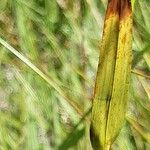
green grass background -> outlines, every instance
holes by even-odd
[[[3,150],[85,150],[91,150],[89,136],[90,114],[94,85],[99,54],[100,39],[102,32],[107,1],[105,0],[9,0],[0,0],[0,94],[0,149]],[[150,150],[150,55],[150,0],[135,0],[134,7],[133,46],[133,54],[132,77],[130,92],[130,96],[127,110],[126,121],[122,129],[120,134],[111,148],[115,150]],[[16,49],[23,57],[19,55],[18,59],[14,53]]]

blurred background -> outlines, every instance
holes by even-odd
[[[0,150],[64,150],[91,150],[89,135],[90,115],[96,70],[98,62],[100,39],[101,39],[107,0],[11,0],[0,0],[0,94]],[[133,46],[132,82],[131,80],[130,95],[126,118],[126,122],[112,148],[115,150],[150,150],[150,50],[150,0],[133,0],[134,6]]]

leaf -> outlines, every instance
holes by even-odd
[[[70,136],[66,138],[66,140],[61,144],[63,145],[60,145],[58,149],[61,150],[67,150],[72,147],[76,145],[78,141],[82,138],[85,132],[85,128],[81,128],[83,129],[77,129],[70,134]]]
[[[100,51],[100,57],[96,80],[94,100],[93,101],[92,115],[91,132],[91,141],[94,149],[109,149],[111,145],[114,141],[119,133],[120,130],[124,122],[125,118],[126,107],[128,99],[128,92],[130,79],[131,69],[131,62],[132,56],[131,58],[132,33],[131,35],[132,22],[131,5],[129,0],[122,0],[124,1],[116,0],[110,0],[108,4],[104,28],[103,36]]]

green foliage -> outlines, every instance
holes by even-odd
[[[0,117],[0,149],[4,150],[11,149],[26,149],[30,150],[35,149],[43,150],[54,149],[58,150],[62,146],[67,149],[91,150],[89,135],[89,113],[85,113],[91,108],[91,99],[93,95],[93,88],[97,65],[98,61],[99,41],[102,30],[104,17],[104,13],[106,6],[106,1],[93,0],[95,1],[85,0],[32,0],[28,1],[24,0],[0,0],[0,35],[1,39],[0,52]],[[114,149],[121,149],[124,144],[124,140],[128,149],[150,149],[149,140],[149,128],[150,124],[149,119],[150,110],[149,106],[150,102],[149,84],[149,80],[132,73],[132,84],[130,100],[127,115],[127,123],[122,130],[123,130],[114,144]],[[150,30],[149,25],[149,1],[145,0],[136,0],[134,8],[134,41],[133,45],[134,59],[134,69],[138,68],[148,75],[150,66],[149,43],[149,36]],[[16,49],[21,57],[17,58]],[[124,131],[128,133],[125,137]],[[83,114],[87,117],[82,118]],[[81,124],[76,127],[79,122]]]

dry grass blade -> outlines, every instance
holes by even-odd
[[[127,120],[132,126],[136,131],[138,131],[139,134],[149,143],[150,143],[150,132],[145,129],[143,129],[143,128],[137,121],[130,117],[127,117]]]
[[[108,6],[106,15],[105,24],[102,42],[100,52],[100,58],[97,75],[93,105],[92,112],[91,137],[92,146],[96,149],[100,149],[104,150],[109,149],[119,132],[124,121],[127,101],[128,99],[128,92],[130,79],[131,69],[131,49],[132,51],[131,45],[132,37],[131,32],[132,24],[131,5],[129,0],[109,0]]]
[[[139,69],[133,69],[131,72],[137,75],[145,78],[150,80],[150,75],[145,73],[145,72]]]

